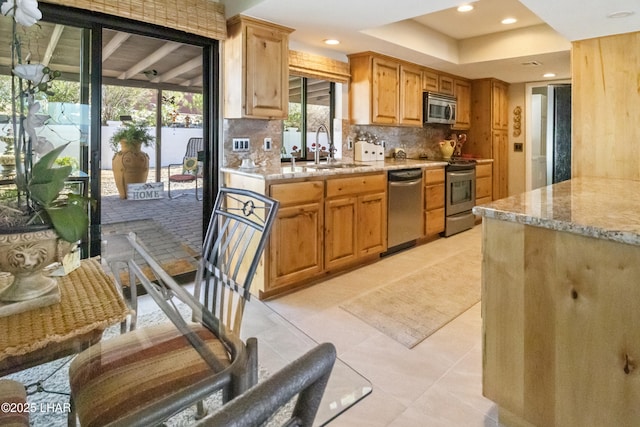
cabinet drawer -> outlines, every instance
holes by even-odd
[[[350,177],[331,179],[327,180],[326,185],[326,196],[327,198],[339,196],[352,195],[358,195],[364,193],[384,191],[386,190],[386,174],[376,174],[374,175],[366,175],[354,177]]]
[[[436,184],[445,182],[445,173],[444,168],[438,168],[436,169],[426,169],[424,175],[424,180],[426,185],[432,184]]]
[[[438,233],[443,232],[445,228],[445,212],[444,207],[440,209],[436,209],[432,211],[428,211],[426,215],[426,220],[425,235],[432,235]]]
[[[430,210],[444,207],[445,201],[445,189],[444,185],[435,185],[431,186],[427,186],[425,189],[425,196],[426,210]]]
[[[492,174],[492,165],[493,164],[490,163],[486,164],[480,164],[476,165],[476,176],[477,178],[484,177],[490,177]]]
[[[492,181],[491,176],[487,176],[489,177],[484,177],[476,178],[476,199],[479,199],[487,197],[491,198],[492,192]]]
[[[271,185],[270,190],[271,197],[279,201],[283,205],[297,204],[302,203],[322,200],[324,191],[324,185],[323,181],[308,181],[306,182],[288,183]]]

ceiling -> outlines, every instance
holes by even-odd
[[[570,41],[640,30],[640,5],[637,0],[477,0],[471,2],[476,8],[467,14],[459,14],[455,9],[464,0],[395,0],[390,8],[389,0],[326,0],[322,2],[306,0],[220,0],[224,4],[227,17],[240,13],[287,26],[295,30],[290,36],[290,48],[347,61],[347,54],[371,50],[468,78],[495,77],[511,83],[541,81],[545,72],[555,72],[554,80],[570,78]],[[103,83],[200,92],[202,85],[201,48],[141,36],[106,30],[103,37]],[[80,53],[80,29],[41,22],[29,28],[28,34],[21,34],[26,46],[24,50],[32,53],[31,60],[45,63],[63,72],[65,78],[75,79],[79,69]],[[11,18],[0,15],[0,74],[9,74]],[[607,14],[628,9],[636,13],[626,18],[608,19]],[[507,27],[498,22],[506,16],[516,17],[518,22]],[[322,42],[328,38],[338,38],[342,43],[330,48]]]
[[[106,29],[103,31],[102,74],[104,84],[142,87],[181,91],[201,92],[203,79],[202,72],[202,51],[200,47],[178,43]],[[31,62],[39,62],[63,73],[63,78],[69,80],[78,80],[80,65],[81,30],[78,28],[41,21],[36,25],[20,30],[23,61],[29,56]],[[10,17],[0,16],[0,74],[9,74],[11,66],[10,57],[12,26]]]
[[[456,9],[464,0],[424,1],[420,0],[330,0],[319,2],[314,0],[219,0],[224,3],[227,18],[240,13],[286,26],[295,30],[290,36],[290,47],[346,61],[349,53],[371,50],[472,79],[494,77],[511,83],[544,81],[543,73],[555,72],[554,80],[570,78],[570,55],[571,41],[622,33],[640,31],[640,5],[637,0],[488,0],[467,1],[475,6],[473,11],[461,15]],[[614,19],[606,18],[608,14],[625,10],[636,12],[628,17]],[[517,23],[507,26],[499,22],[508,15],[517,18]],[[337,46],[329,47],[322,42],[329,38],[336,38],[342,42]]]

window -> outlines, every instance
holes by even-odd
[[[296,76],[291,75],[289,79],[289,117],[284,121],[283,142],[281,158],[286,161],[294,157],[301,160],[314,160],[315,149],[319,149],[321,158],[326,158],[329,152],[330,139],[333,135],[332,123],[335,117],[335,103],[336,83],[319,79]],[[327,135],[324,129],[318,130],[323,124],[332,135]]]

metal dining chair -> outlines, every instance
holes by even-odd
[[[187,193],[172,194],[171,189],[171,184],[181,184],[195,182],[195,197],[199,200],[203,200],[198,194],[198,179],[202,178],[201,173],[202,154],[204,149],[202,137],[192,137],[188,141],[182,163],[171,164],[167,165],[168,181],[168,197],[171,199],[183,196]],[[181,167],[180,173],[171,173],[171,168]]]
[[[254,337],[242,342],[239,337],[245,303],[250,297],[250,285],[259,265],[278,207],[278,202],[265,196],[241,189],[222,188],[217,196],[208,230],[204,239],[202,255],[196,275],[193,293],[188,292],[163,270],[134,234],[129,236],[131,246],[149,266],[156,280],[150,281],[133,259],[128,264],[131,283],[139,282],[171,321],[138,328],[102,342],[84,351],[74,358],[69,369],[72,406],[82,426],[125,425],[145,426],[158,424],[217,391],[221,391],[223,403],[242,393],[257,382],[257,343]],[[190,319],[185,319],[179,310],[180,305],[189,307]]]

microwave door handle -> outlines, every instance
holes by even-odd
[[[447,104],[445,110],[445,115],[447,120],[451,120],[452,112],[453,108],[452,110],[451,104]]]

